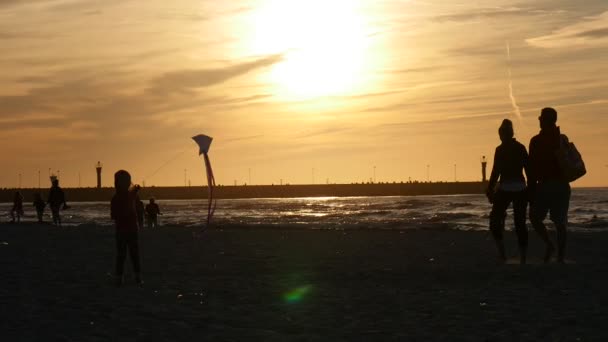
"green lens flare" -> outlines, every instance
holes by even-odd
[[[309,285],[305,285],[307,286],[302,286],[295,289],[283,295],[284,301],[288,303],[296,303],[300,302],[307,293],[310,292],[311,286]]]

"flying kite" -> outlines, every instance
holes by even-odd
[[[208,184],[208,208],[207,223],[207,227],[209,227],[212,218],[215,210],[217,202],[213,199],[213,193],[215,185],[215,181],[209,157],[208,156],[209,149],[213,138],[206,135],[201,134],[191,138],[199,145],[199,155],[203,155],[205,163],[206,172]]]

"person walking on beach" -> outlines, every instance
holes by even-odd
[[[57,226],[61,226],[62,222],[61,221],[60,210],[69,209],[66,201],[64,192],[59,186],[59,180],[56,178],[52,178],[52,186],[49,192],[47,203],[48,203],[51,209],[53,224]]]
[[[143,201],[140,198],[138,194],[136,197],[136,211],[138,223],[138,227],[143,228],[144,226],[144,221],[145,209]]]
[[[38,223],[43,223],[43,217],[44,211],[46,204],[42,198],[41,194],[36,192],[33,204],[34,208],[35,207],[37,215]]]
[[[133,190],[135,197],[135,206],[137,217],[138,226],[141,230],[144,226],[144,217],[145,209],[143,201],[141,201],[139,194],[140,187],[138,186],[134,186],[132,190]]]
[[[131,176],[126,170],[120,170],[115,173],[115,186],[116,192],[111,201],[111,217],[115,222],[115,230],[117,254],[116,253],[115,283],[117,287],[123,285],[123,278],[124,264],[128,250],[133,267],[136,283],[142,285],[143,283],[141,278],[138,237],[138,226],[136,208],[136,198],[139,187],[135,186],[132,191],[128,188],[131,186]]]
[[[549,262],[555,250],[554,246],[549,237],[544,221],[549,212],[557,232],[558,252],[557,261],[561,263],[565,261],[565,252],[569,204],[571,193],[570,186],[563,173],[556,152],[560,147],[562,139],[568,139],[561,134],[560,127],[557,126],[557,111],[552,108],[543,108],[539,117],[541,132],[530,140],[530,174],[529,181],[531,205],[530,212],[530,218],[532,225],[546,245],[545,262]]]
[[[162,215],[159,208],[158,204],[155,203],[155,199],[150,197],[149,204],[146,205],[145,209],[147,217],[147,223],[149,228],[158,227],[158,221],[157,217],[158,215]]]
[[[23,205],[23,197],[19,191],[17,191],[14,195],[13,207],[12,207],[10,212],[11,218],[11,223],[20,222],[21,218],[24,214]]]
[[[515,139],[513,125],[510,120],[504,119],[499,129],[499,136],[502,142],[495,150],[493,168],[486,193],[491,204],[493,204],[490,216],[490,228],[496,243],[500,259],[503,263],[507,260],[503,239],[503,235],[507,208],[513,203],[513,208],[515,228],[518,239],[520,258],[520,263],[525,265],[528,245],[528,233],[526,223],[526,213],[528,201],[526,187],[526,181],[523,174],[524,169],[529,178],[528,161],[528,154],[525,147]]]

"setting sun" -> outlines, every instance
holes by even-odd
[[[271,0],[259,7],[254,16],[251,44],[255,54],[263,54],[276,53],[283,54],[284,61],[275,65],[270,74],[270,80],[276,87],[276,93],[278,97],[298,100],[324,96],[347,94],[364,86],[365,69],[369,62],[366,53],[367,36],[364,17],[360,12],[356,1],[295,1]]]

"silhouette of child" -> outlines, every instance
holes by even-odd
[[[21,216],[25,215],[24,214],[23,207],[23,197],[19,191],[15,192],[14,197],[13,206],[10,213],[11,215],[11,223],[18,222],[20,222]]]
[[[43,217],[44,211],[46,204],[42,198],[41,194],[36,192],[35,197],[33,204],[36,210],[38,220],[39,224],[43,222]]]
[[[136,205],[137,192],[140,186],[134,186],[132,190],[128,190],[131,184],[131,176],[126,170],[120,170],[115,173],[115,186],[116,192],[111,201],[111,218],[115,221],[117,254],[116,261],[116,286],[121,286],[123,282],[124,263],[126,258],[127,248],[129,253],[135,275],[135,280],[139,285],[143,284],[140,273],[140,264],[138,240],[138,227]]]
[[[159,208],[158,204],[156,204],[154,199],[152,198],[151,198],[148,205],[146,205],[145,210],[147,215],[147,219],[148,227],[150,228],[154,227],[158,227],[158,222],[157,217],[158,215],[162,215]]]

